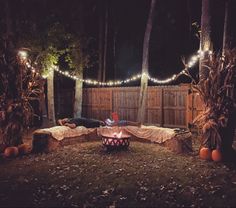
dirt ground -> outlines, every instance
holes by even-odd
[[[156,144],[135,142],[131,141],[129,149],[125,151],[106,152],[99,140],[95,142],[86,142],[73,145],[65,146],[53,152],[49,153],[32,154],[10,159],[0,157],[0,207],[108,207],[112,208],[117,207],[213,207],[236,207],[236,165],[210,162],[200,160],[197,154],[197,141],[194,142],[195,151],[190,154],[176,154],[169,151],[166,148]]]

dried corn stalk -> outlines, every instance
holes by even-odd
[[[0,86],[4,86],[0,95],[0,131],[2,139],[3,144],[7,146],[17,145],[22,142],[22,135],[23,129],[27,127],[32,124],[33,119],[34,115],[34,111],[31,105],[33,100],[39,100],[40,96],[43,92],[43,81],[40,76],[36,69],[32,70],[28,68],[26,63],[30,60],[22,62],[16,60],[14,53],[9,55],[10,58],[8,60],[0,59],[0,68],[2,69],[0,77]]]
[[[235,92],[236,86],[236,49],[226,51],[224,57],[219,54],[214,54],[203,62],[205,68],[206,66],[208,70],[208,78],[204,80],[201,80],[197,86],[194,86],[199,93],[205,105],[205,111],[196,118],[194,122],[202,129],[203,137],[203,144],[201,144],[210,148],[220,148],[223,139],[221,134],[219,133],[222,128],[226,127],[228,123],[229,115],[232,113],[236,106],[236,96]]]

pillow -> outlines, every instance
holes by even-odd
[[[120,121],[119,120],[119,117],[117,113],[118,112],[113,112],[111,113],[112,119],[116,122]]]

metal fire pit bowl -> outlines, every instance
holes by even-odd
[[[122,135],[121,138],[116,137],[118,136],[110,135],[102,135],[102,142],[103,146],[104,146],[108,149],[106,150],[122,149],[127,149],[129,147],[130,141],[129,141],[131,136],[129,135]]]

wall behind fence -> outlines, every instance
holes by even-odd
[[[193,120],[203,108],[202,104],[197,93],[192,91],[190,85],[181,85],[177,86],[162,86],[148,87],[148,93],[146,103],[146,114],[145,123],[159,126],[170,127],[178,127],[185,128],[189,126]],[[103,120],[110,117],[111,112],[117,112],[121,119],[136,121],[138,109],[139,87],[117,87],[115,88],[84,88],[83,93],[83,110],[82,115],[85,117],[94,118]]]

